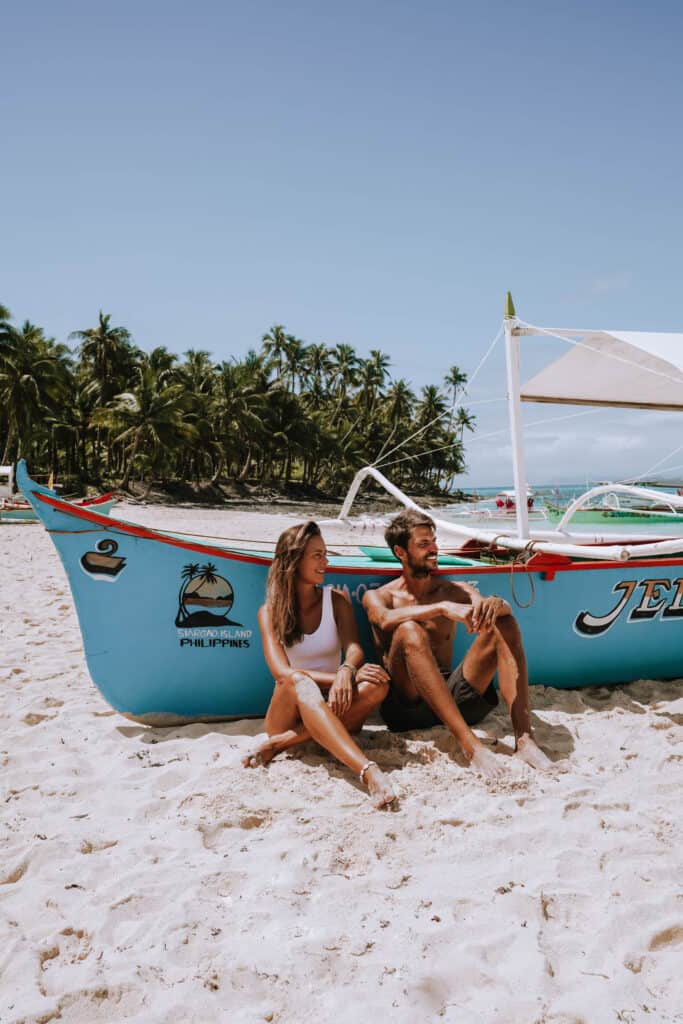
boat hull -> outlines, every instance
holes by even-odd
[[[664,524],[671,525],[675,534],[679,533],[683,527],[683,514],[645,511],[638,512],[627,509],[589,508],[577,510],[572,516],[571,524],[586,524],[603,526],[607,524],[612,524],[620,526],[631,526],[646,527],[653,524]],[[547,519],[552,523],[559,522],[567,510],[548,505],[546,509]]]
[[[262,653],[256,615],[263,598],[269,558],[182,539],[68,505],[25,478],[23,488],[52,537],[66,571],[79,620],[90,675],[103,696],[116,710],[135,716],[166,715],[195,718],[260,716],[265,712],[274,686]],[[683,558],[622,563],[572,563],[566,560],[536,569],[529,566],[453,565],[437,570],[448,578],[470,582],[485,596],[497,593],[510,603],[520,624],[533,684],[570,688],[650,678],[667,678],[683,676]],[[373,657],[369,630],[361,603],[364,593],[396,576],[399,568],[367,559],[333,559],[327,580],[351,597],[368,657]],[[460,631],[453,660],[459,661],[472,639]]]

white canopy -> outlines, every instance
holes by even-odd
[[[513,333],[517,335],[549,335],[576,340],[569,351],[537,374],[520,389],[522,401],[564,404],[580,404],[679,411],[683,410],[683,334],[618,331],[578,331],[539,329],[528,326],[515,326]]]

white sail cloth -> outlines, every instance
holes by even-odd
[[[548,335],[576,341],[566,353],[538,373],[521,388],[521,401],[547,403],[627,407],[679,411],[683,410],[683,334],[618,331],[577,331],[542,329],[518,325],[513,332],[518,335]]]

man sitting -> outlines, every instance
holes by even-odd
[[[527,666],[519,628],[508,603],[498,596],[483,597],[473,586],[435,575],[438,553],[434,521],[422,512],[406,510],[393,519],[385,533],[386,542],[402,565],[402,576],[375,590],[367,591],[363,600],[377,648],[391,680],[391,689],[380,710],[389,728],[396,731],[426,728],[443,723],[454,735],[470,765],[490,778],[500,774],[500,760],[475,736],[470,727],[479,723],[499,702],[492,680],[497,671],[499,690],[510,711],[518,757],[534,768],[547,769],[553,766],[531,736]],[[453,646],[458,622],[463,622],[468,632],[478,634],[459,666],[451,673]]]

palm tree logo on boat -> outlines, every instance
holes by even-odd
[[[179,593],[179,607],[175,622],[176,627],[194,627],[232,625],[241,626],[242,624],[229,619],[228,614],[232,607],[234,599],[234,591],[229,581],[216,573],[216,566],[210,563],[201,566],[193,563],[184,566],[182,572],[182,582]]]

